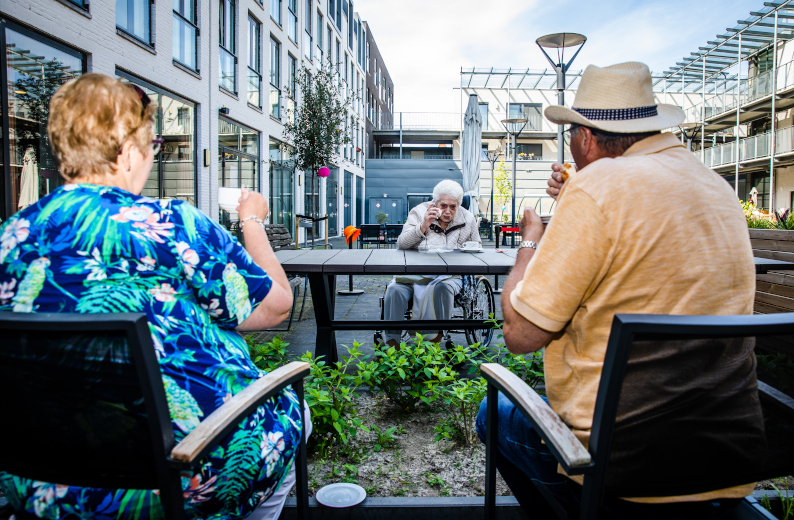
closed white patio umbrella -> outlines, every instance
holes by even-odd
[[[482,118],[479,107],[477,95],[471,94],[469,100],[468,105],[464,115],[464,119],[462,143],[462,163],[463,185],[464,193],[476,198],[478,194],[475,190],[479,180],[480,172],[482,132]],[[476,210],[472,211],[476,214]]]

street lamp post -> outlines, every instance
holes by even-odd
[[[501,154],[500,148],[495,150],[487,150],[486,153],[487,160],[491,163],[491,189],[490,212],[489,241],[493,239],[494,219],[494,212],[493,208],[494,200],[494,171],[495,163]]]
[[[513,155],[512,182],[512,212],[511,217],[513,226],[517,226],[516,215],[516,196],[517,188],[516,181],[517,159],[517,139],[526,126],[528,121],[526,118],[516,118],[512,119],[506,119],[502,121],[507,131],[513,138],[513,144],[512,151]],[[514,238],[512,243],[515,243]]]
[[[696,139],[697,135],[701,128],[701,125],[698,123],[693,123],[683,123],[679,125],[683,135],[686,140],[687,144],[687,149],[692,152],[692,142]]]
[[[558,33],[542,36],[535,41],[547,59],[557,73],[558,106],[564,106],[564,93],[566,86],[565,74],[582,48],[587,39],[584,35],[573,33]],[[558,149],[558,163],[564,163],[564,152],[563,133],[564,125],[558,125],[558,133],[557,137]],[[564,57],[564,49],[570,47],[574,47],[579,46],[571,59],[566,64]],[[557,63],[552,59],[543,48],[557,49]]]

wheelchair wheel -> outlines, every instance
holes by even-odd
[[[477,276],[474,280],[473,297],[470,303],[466,305],[465,314],[465,318],[481,320],[488,319],[491,313],[495,313],[495,303],[493,290],[489,281],[483,276]],[[488,328],[486,329],[470,330],[465,331],[467,341],[470,345],[478,343],[484,348],[489,345],[493,337],[494,329]]]

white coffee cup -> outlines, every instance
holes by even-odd
[[[481,249],[481,245],[479,242],[473,241],[466,241],[464,245],[464,249],[467,250],[474,250]]]

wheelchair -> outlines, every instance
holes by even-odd
[[[477,275],[462,275],[462,289],[454,296],[454,307],[458,314],[453,311],[452,318],[484,320],[489,318],[490,314],[495,314],[495,302],[493,289],[489,281],[485,276]],[[469,346],[479,342],[482,348],[487,348],[492,340],[495,332],[493,328],[473,330],[454,330],[444,331],[442,343],[449,349],[454,347],[454,343],[448,335],[452,333],[464,333]],[[412,315],[413,298],[411,299],[405,312],[406,328],[402,333],[401,341],[407,341],[409,337],[410,322]],[[385,345],[383,331],[379,330],[374,333],[374,345]],[[384,320],[385,312],[385,296],[380,298],[381,320]]]

